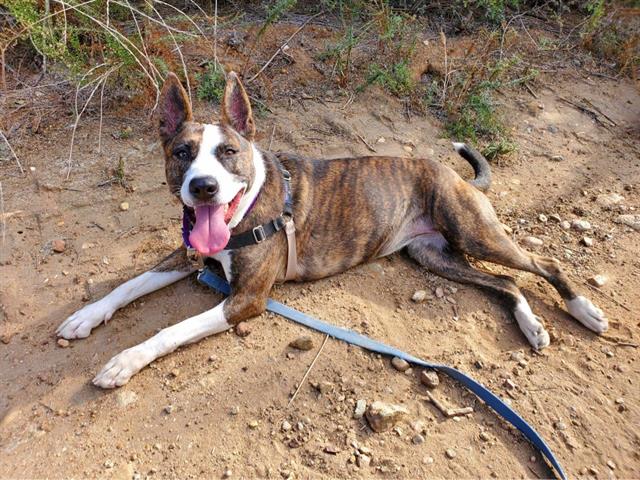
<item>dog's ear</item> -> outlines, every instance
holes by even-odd
[[[248,96],[237,75],[235,72],[229,72],[225,89],[222,107],[222,122],[231,126],[239,133],[249,140],[253,140],[255,133],[255,126],[252,114],[252,110]]]
[[[159,129],[161,138],[163,143],[174,137],[184,122],[192,120],[192,111],[188,96],[181,84],[177,76],[171,72],[165,81],[162,90],[159,105]]]

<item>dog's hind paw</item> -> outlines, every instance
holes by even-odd
[[[141,346],[138,346],[125,350],[111,359],[95,377],[92,381],[94,385],[105,389],[119,387],[127,383],[129,379],[153,360]]]
[[[570,314],[585,326],[596,333],[601,334],[608,330],[608,321],[602,310],[597,307],[588,299],[582,296],[578,296],[572,300],[565,301],[566,307]]]
[[[550,344],[550,337],[540,320],[531,310],[523,296],[518,303],[514,312],[517,321],[520,328],[533,348],[536,350],[540,350],[546,347]]]
[[[57,336],[67,339],[85,338],[90,335],[91,330],[103,322],[107,322],[112,316],[115,310],[111,305],[105,303],[104,299],[97,302],[87,305],[70,316],[57,328],[56,332]]]

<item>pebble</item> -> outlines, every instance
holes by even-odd
[[[587,231],[592,229],[591,225],[588,221],[580,219],[577,219],[572,221],[571,226],[574,230],[583,231]]]
[[[223,473],[223,478],[230,478],[232,475],[232,471],[230,469],[226,469]]]
[[[606,275],[598,274],[591,277],[587,280],[588,283],[599,288],[603,286],[607,283],[607,279]]]
[[[564,161],[564,157],[561,155],[555,155],[551,156],[550,160],[555,162],[559,162]]]
[[[434,463],[434,461],[433,457],[427,456],[426,456],[422,459],[422,463],[426,465],[430,465]]]
[[[444,296],[444,291],[442,287],[437,287],[435,291],[435,294],[437,298],[443,298]]]
[[[455,450],[453,449],[447,449],[445,452],[446,456],[450,459],[451,459],[455,458],[457,454]]]
[[[372,430],[379,433],[390,429],[394,426],[401,420],[407,416],[409,412],[404,406],[389,404],[379,401],[375,401],[370,405],[366,411],[366,418]]]
[[[549,125],[546,130],[553,134],[557,133],[559,130],[557,126],[553,125]]]
[[[593,246],[594,242],[593,238],[584,236],[581,241],[581,242],[584,246],[591,247]]]
[[[166,414],[169,415],[175,410],[175,407],[172,405],[168,405],[163,408],[165,409],[163,409]]]
[[[235,416],[239,414],[240,410],[240,408],[236,405],[231,408],[229,413],[231,414],[229,415]]]
[[[251,420],[253,421],[248,422],[248,424],[247,424],[250,429],[254,429],[258,428],[259,424],[260,423],[256,420]]]
[[[640,231],[640,215],[636,214],[627,214],[623,215],[617,216],[616,223],[621,223],[637,231]]]
[[[122,202],[120,205],[120,209],[121,211],[125,211],[129,210],[129,203],[127,202]]]
[[[420,372],[420,379],[421,383],[429,388],[435,388],[440,384],[439,378],[436,372],[431,370],[424,370]]]
[[[313,340],[310,336],[301,336],[289,343],[290,347],[300,350],[305,351],[311,350],[314,346]]]
[[[481,440],[486,442],[490,441],[491,437],[490,436],[487,432],[484,431],[480,433],[479,437]]]
[[[385,137],[380,137],[377,139],[377,143],[380,144],[385,143],[386,141]]]
[[[547,217],[551,220],[553,220],[559,223],[562,221],[561,217],[557,214],[551,214]]]
[[[401,372],[404,372],[410,368],[410,364],[406,361],[405,360],[398,357],[394,357],[391,361],[393,367],[397,370]]]
[[[571,227],[571,223],[565,220],[560,222],[560,227],[565,230],[569,230]]]
[[[567,426],[564,422],[560,421],[559,421],[554,424],[554,426],[555,428],[560,431],[563,431],[567,429]]]
[[[362,418],[364,416],[366,409],[366,402],[364,399],[361,399],[357,400],[356,405],[354,411],[353,418],[358,419]]]
[[[514,390],[516,388],[516,384],[511,380],[509,379],[505,379],[504,383],[503,381],[503,385],[506,389],[510,390]]]
[[[543,240],[533,236],[528,236],[523,238],[522,243],[526,246],[530,248],[536,248],[540,247],[544,244]]]
[[[416,445],[418,445],[424,443],[425,439],[421,434],[416,434],[412,439],[412,443]]]
[[[543,223],[546,223],[548,221],[548,217],[544,214],[539,214],[538,216],[538,220]]]
[[[176,368],[175,368],[171,370],[170,375],[175,378],[179,376],[180,374],[180,370]]]
[[[356,459],[356,463],[359,468],[367,468],[370,466],[371,462],[371,458],[367,455],[361,454]]]
[[[596,197],[596,203],[603,208],[607,208],[620,203],[624,201],[624,197],[616,193],[611,193],[607,194],[601,194]]]
[[[283,432],[287,432],[291,430],[292,429],[292,425],[286,420],[284,420],[281,426],[281,428]]]
[[[608,460],[606,463],[606,464],[611,470],[615,470],[617,467],[615,463],[611,460]]]
[[[66,247],[66,243],[64,240],[60,239],[56,239],[51,242],[52,250],[57,253],[62,253],[65,251]]]
[[[106,469],[110,469],[114,467],[114,462],[111,460],[107,460],[104,462],[104,466]]]
[[[424,301],[425,300],[427,296],[427,292],[424,290],[417,290],[413,295],[411,298],[412,301],[416,303],[420,303]]]
[[[405,151],[409,153],[413,152],[413,147],[409,146],[410,145],[406,145],[404,146],[403,147],[404,151]]]
[[[247,322],[241,322],[236,325],[235,330],[236,335],[240,337],[244,337],[248,336],[251,332],[251,328],[249,323]]]
[[[116,393],[116,401],[119,406],[124,407],[134,403],[138,400],[138,395],[134,391],[128,390],[121,390]]]
[[[61,338],[57,340],[58,347],[59,345],[61,348],[65,348],[69,347],[70,343],[67,339]]]

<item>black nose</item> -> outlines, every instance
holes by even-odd
[[[189,184],[189,191],[192,196],[201,201],[208,201],[212,199],[219,190],[218,182],[212,177],[199,177],[191,180]]]

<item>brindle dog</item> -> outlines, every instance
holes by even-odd
[[[254,144],[255,126],[248,97],[236,74],[230,72],[223,100],[221,122],[211,124],[195,123],[186,93],[175,75],[170,74],[163,87],[160,106],[160,135],[166,158],[166,174],[170,190],[185,206],[194,223],[187,240],[201,255],[220,261],[233,293],[215,308],[167,328],[148,340],[113,357],[92,382],[107,389],[125,384],[133,375],[154,360],[182,346],[221,331],[264,312],[272,284],[285,280],[288,250],[286,233],[280,231],[259,243],[225,251],[230,238],[281,216],[286,195],[283,169],[290,171],[298,264],[294,279],[304,281],[322,278],[406,248],[409,255],[425,268],[450,280],[478,285],[499,293],[507,302],[525,336],[535,350],[549,345],[549,335],[512,279],[477,270],[468,264],[467,256],[538,274],[552,284],[564,300],[570,314],[594,332],[603,333],[609,324],[602,312],[585,297],[578,296],[556,259],[529,253],[513,242],[503,229],[489,201],[480,190],[488,188],[490,176],[486,160],[464,144],[453,144],[459,154],[472,163],[477,177],[468,183],[450,168],[430,159],[369,157],[315,160],[261,150]],[[130,280],[96,303],[89,304],[68,318],[57,330],[59,336],[69,339],[87,337],[93,328],[111,318],[114,312],[137,298],[183,278],[196,270],[183,246],[150,271]]]

